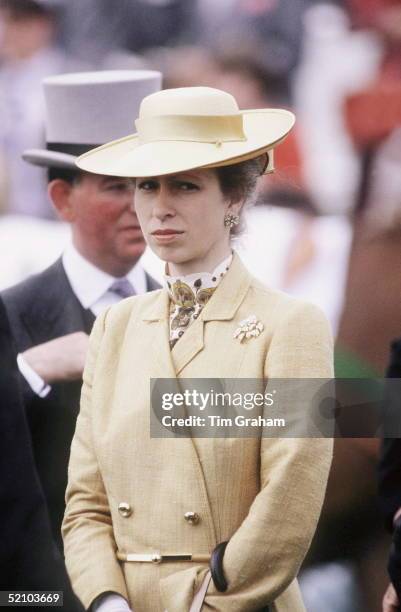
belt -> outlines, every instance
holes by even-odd
[[[117,559],[124,562],[147,562],[157,564],[168,561],[172,562],[177,561],[188,561],[208,563],[211,557],[211,554],[189,554],[185,553],[175,554],[160,554],[159,552],[155,552],[146,554],[138,553],[125,553],[117,552]]]

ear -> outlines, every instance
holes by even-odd
[[[230,202],[227,209],[227,213],[232,213],[238,215],[239,215],[244,204],[244,199],[239,199],[241,200],[231,201]]]
[[[72,222],[75,218],[75,212],[73,204],[72,193],[74,187],[69,183],[61,179],[55,179],[48,184],[48,194],[61,219],[67,222]]]

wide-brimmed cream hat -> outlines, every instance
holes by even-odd
[[[79,168],[96,174],[130,177],[147,177],[164,175],[197,168],[222,166],[246,160],[268,152],[270,160],[264,172],[274,171],[272,149],[282,142],[294,125],[295,117],[290,111],[282,109],[239,110],[235,98],[226,92],[204,86],[162,90],[147,96],[140,105],[139,117],[135,122],[137,132],[89,151],[78,158],[76,163]]]

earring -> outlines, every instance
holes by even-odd
[[[233,228],[235,226],[239,224],[240,219],[239,215],[232,213],[227,213],[224,218],[224,225],[227,227]]]

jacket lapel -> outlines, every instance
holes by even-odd
[[[21,313],[21,318],[28,330],[34,343],[38,344],[47,340],[85,329],[84,311],[73,291],[64,270],[61,259],[59,259],[47,270],[43,274],[43,281],[40,288],[37,292],[35,298]]]
[[[157,297],[149,309],[142,315],[142,320],[146,326],[145,331],[148,343],[148,350],[151,350],[153,354],[152,375],[153,378],[175,378],[176,374],[169,344],[169,296],[167,291],[162,290]]]
[[[191,362],[198,353],[204,349],[204,321],[200,316],[189,327],[184,334],[176,343],[171,351],[171,355],[173,362],[175,372],[177,376],[180,374],[187,364]]]

